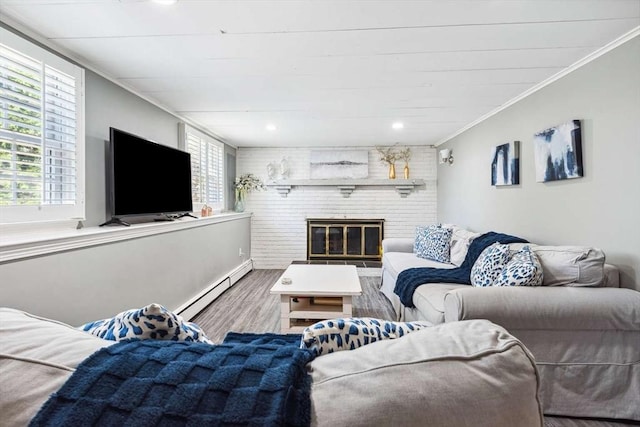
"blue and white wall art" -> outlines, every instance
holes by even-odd
[[[310,152],[310,179],[317,179],[348,178],[354,179],[365,178],[368,176],[368,151],[364,150],[315,150]]]
[[[491,159],[491,185],[496,186],[515,185],[519,185],[519,141],[512,141],[492,148]]]
[[[545,182],[583,177],[582,145],[581,132],[581,124],[580,120],[572,120],[567,122],[534,134],[534,148],[536,179],[537,182]]]

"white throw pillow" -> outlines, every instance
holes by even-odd
[[[541,286],[543,283],[543,270],[537,256],[532,252],[531,247],[527,245],[514,254],[505,266],[492,286]]]
[[[494,282],[499,276],[502,270],[509,260],[510,256],[509,246],[498,242],[484,249],[474,264],[471,271],[470,280],[472,285],[478,287],[483,287],[492,286]]]
[[[454,225],[451,226],[452,232],[450,250],[450,263],[458,267],[464,262],[471,242],[477,237],[481,235],[481,233],[475,233]]]

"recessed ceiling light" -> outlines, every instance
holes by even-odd
[[[266,126],[266,130],[271,131],[276,131],[277,129],[277,127],[273,124],[267,124]]]
[[[160,4],[163,5],[171,5],[177,3],[178,0],[150,0],[154,3]]]
[[[396,122],[392,124],[392,128],[398,130],[405,128],[402,122]]]

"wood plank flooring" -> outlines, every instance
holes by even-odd
[[[270,270],[264,269],[251,271],[231,288],[224,293],[191,320],[199,325],[213,342],[217,343],[222,341],[228,331],[263,333],[267,332],[280,333],[280,316],[279,295],[270,295],[269,290],[285,270]],[[353,302],[354,317],[370,317],[390,320],[394,320],[395,316],[391,303],[378,291],[381,278],[377,276],[361,276],[360,279],[363,290],[363,296],[354,297]]]

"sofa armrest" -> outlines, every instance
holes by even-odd
[[[470,287],[450,291],[444,299],[445,322],[484,318],[501,325],[509,330],[619,330],[636,331],[640,330],[640,292],[631,289],[609,288],[539,287],[496,287],[480,288]]]
[[[383,253],[392,252],[406,252],[410,253],[413,252],[414,238],[386,238],[382,240]]]

